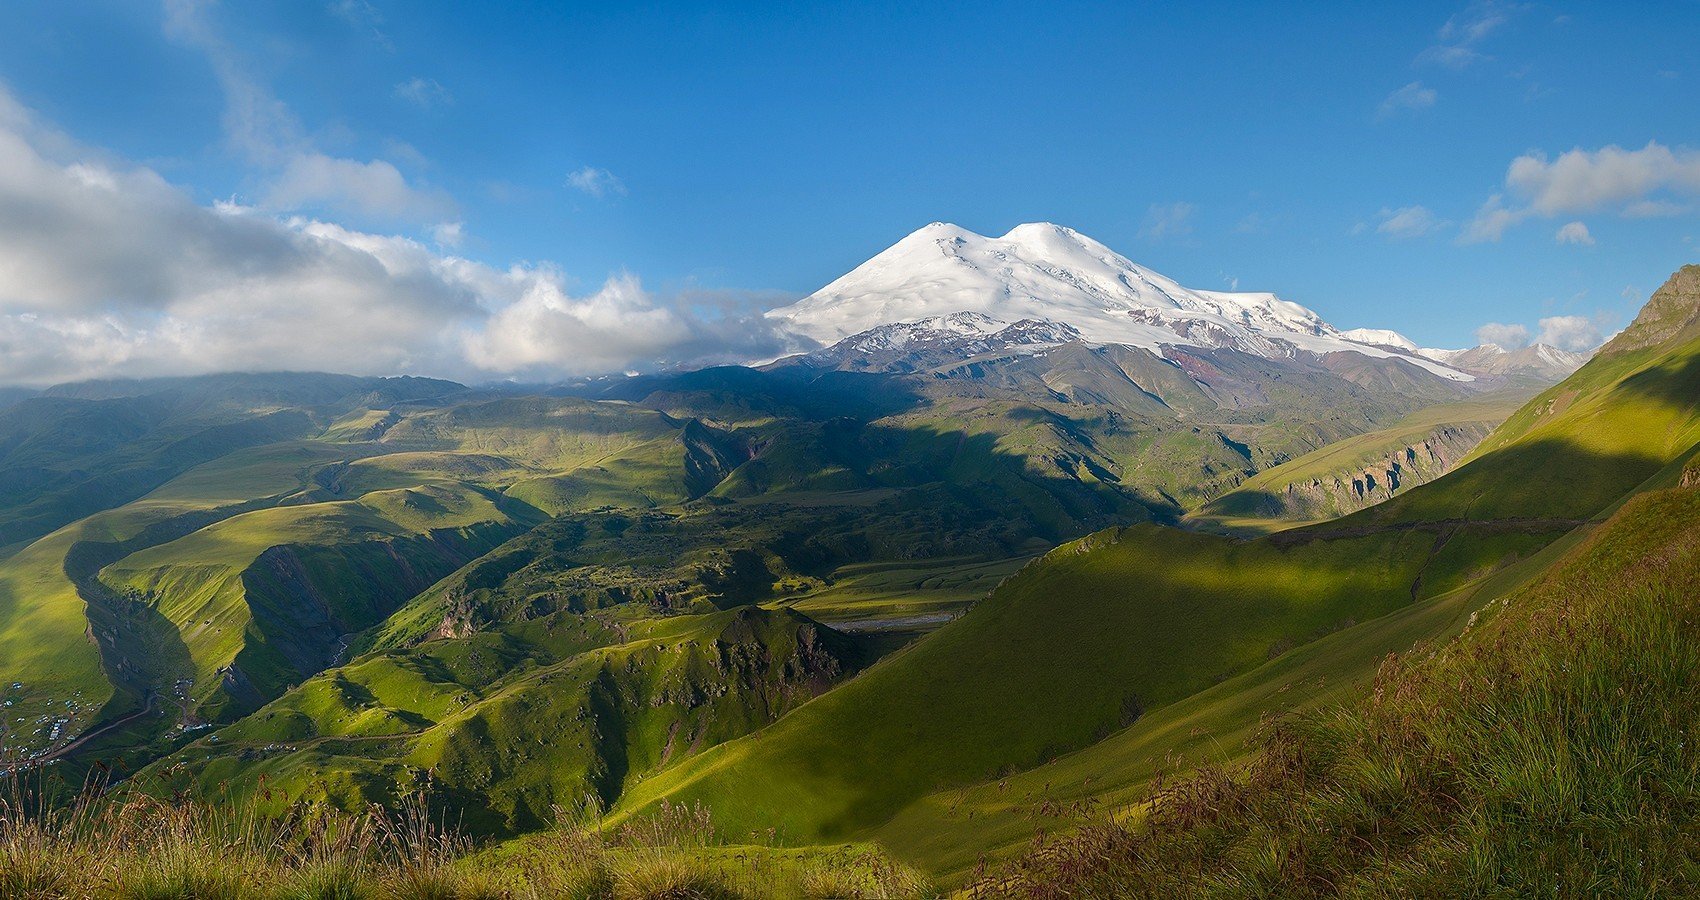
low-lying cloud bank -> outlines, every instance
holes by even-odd
[[[1495,345],[1508,350],[1514,350],[1534,343],[1543,344],[1565,350],[1579,352],[1591,350],[1603,343],[1608,335],[1604,324],[1600,319],[1577,315],[1563,315],[1543,318],[1539,321],[1539,332],[1532,335],[1530,329],[1523,324],[1487,323],[1476,330],[1478,343]]]
[[[504,270],[445,254],[407,237],[358,232],[337,225],[230,204],[204,206],[151,170],[113,160],[45,127],[0,88],[0,384],[42,385],[92,377],[188,374],[237,370],[329,370],[359,374],[419,373],[475,380],[511,377],[539,379],[628,369],[773,357],[793,347],[746,301],[710,294],[656,298],[632,276],[618,275],[589,295],[573,296],[562,273],[548,264],[520,264]]]

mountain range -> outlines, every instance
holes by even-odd
[[[1508,351],[1491,344],[1459,351],[1424,349],[1392,330],[1335,328],[1309,309],[1271,294],[1195,290],[1139,265],[1073,229],[1049,223],[1020,224],[998,239],[986,237],[952,224],[935,222],[918,230],[815,293],[767,315],[788,329],[831,346],[855,337],[857,346],[895,339],[894,325],[937,342],[949,335],[1042,349],[1044,345],[1081,341],[1165,352],[1167,348],[1230,349],[1272,359],[1315,359],[1346,351],[1377,359],[1395,359],[1445,379],[1467,383],[1480,376],[1528,375],[1558,379],[1581,365],[1587,356],[1542,345]],[[999,335],[1013,325],[1019,334]]]
[[[233,797],[280,816],[298,801],[355,809],[417,793],[480,837],[520,843],[574,809],[613,829],[700,802],[729,835],[773,831],[787,847],[871,842],[950,885],[988,877],[985,861],[1019,864],[1036,831],[1065,832],[1092,822],[1097,808],[1146,801],[1172,765],[1189,769],[1212,754],[1241,760],[1260,719],[1358,699],[1384,659],[1421,641],[1450,641],[1583,548],[1645,493],[1697,486],[1700,298],[1692,266],[1660,288],[1636,322],[1588,360],[1545,347],[1427,351],[1391,332],[1342,331],[1275,295],[1190,291],[1063,227],[1025,225],[996,240],[933,224],[773,317],[819,346],[772,363],[594,379],[530,390],[413,378],[256,374],[65,384],[0,407],[0,749],[16,768],[121,772],[126,785],[172,797]]]

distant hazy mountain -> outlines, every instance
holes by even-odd
[[[1376,329],[1355,329],[1342,333],[1346,337],[1357,342],[1397,349],[1422,356],[1476,376],[1530,377],[1547,381],[1558,381],[1579,368],[1590,358],[1591,353],[1568,351],[1542,343],[1509,350],[1493,343],[1457,350],[1421,348],[1412,341],[1396,331]]]
[[[978,338],[1019,322],[1063,324],[1088,342],[1144,348],[1158,353],[1165,347],[1230,349],[1272,359],[1350,352],[1373,358],[1396,358],[1445,379],[1468,383],[1474,376],[1416,352],[1416,348],[1360,339],[1327,323],[1311,310],[1268,293],[1236,293],[1194,290],[1134,263],[1100,243],[1069,228],[1047,223],[1021,224],[1000,238],[989,238],[948,223],[933,223],[915,232],[812,295],[768,314],[793,330],[826,344],[900,323],[927,323],[930,331],[951,331]]]
[[[1558,380],[1573,372],[1586,362],[1591,354],[1568,351],[1539,343],[1510,351],[1492,343],[1464,350],[1444,350],[1426,349],[1421,352],[1426,356],[1478,375],[1533,376],[1549,380]]]

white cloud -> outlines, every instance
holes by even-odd
[[[1679,199],[1700,197],[1700,151],[1667,147],[1652,141],[1640,150],[1628,150],[1612,145],[1592,152],[1578,148],[1551,159],[1538,152],[1517,157],[1509,166],[1505,180],[1506,192],[1521,202],[1519,206],[1507,206],[1505,194],[1496,194],[1485,202],[1463,237],[1468,241],[1497,241],[1508,227],[1532,217],[1549,218],[1613,210],[1623,216],[1678,215],[1689,210]]]
[[[1409,239],[1423,236],[1432,233],[1447,224],[1421,204],[1397,209],[1382,209],[1378,215],[1381,221],[1376,230],[1394,239]]]
[[[36,385],[94,377],[187,374],[236,370],[318,369],[363,374],[415,373],[474,379],[520,374],[547,377],[678,363],[775,356],[788,346],[753,309],[650,295],[632,278],[622,275],[589,296],[573,297],[562,273],[546,263],[501,269],[437,252],[410,238],[361,232],[312,218],[285,217],[229,203],[205,207],[149,169],[105,160],[38,125],[0,90],[0,383]],[[452,222],[435,235],[444,247],[460,232]]]
[[[1449,18],[1437,32],[1438,43],[1427,48],[1417,56],[1418,64],[1435,64],[1461,70],[1489,57],[1476,48],[1493,34],[1509,23],[1518,6],[1493,0],[1477,0],[1458,13]]]
[[[1144,224],[1139,232],[1140,237],[1153,240],[1188,236],[1193,231],[1192,220],[1197,208],[1194,204],[1183,201],[1165,204],[1152,204],[1148,209]]]
[[[1503,194],[1494,194],[1483,203],[1472,220],[1464,229],[1459,238],[1460,243],[1498,242],[1506,230],[1529,216],[1530,210],[1512,210],[1505,207]]]
[[[1505,349],[1517,349],[1528,344],[1530,336],[1529,328],[1521,324],[1490,323],[1480,326],[1476,331],[1477,342],[1481,344],[1493,344]]]
[[[277,164],[305,146],[301,127],[288,107],[250,78],[242,66],[235,51],[220,37],[208,18],[212,0],[164,0],[165,16],[164,29],[167,36],[204,54],[225,97],[223,123],[226,139],[233,148],[256,162]]]
[[[1464,10],[1448,19],[1437,35],[1444,41],[1450,41],[1462,44],[1477,44],[1509,22],[1512,8],[1504,3],[1490,2],[1474,2]]]
[[[1641,200],[1628,204],[1622,211],[1622,215],[1627,218],[1657,218],[1677,216],[1687,214],[1693,210],[1692,206],[1667,200]]]
[[[570,174],[566,180],[567,185],[586,194],[599,199],[612,195],[624,196],[627,192],[624,182],[608,170],[589,166],[585,166]]]
[[[1541,153],[1526,154],[1513,161],[1506,176],[1506,187],[1527,198],[1531,207],[1544,215],[1592,212],[1657,198],[1652,196],[1664,192],[1700,196],[1700,152],[1680,148],[1673,150],[1653,141],[1640,150],[1628,150],[1612,145],[1596,151],[1574,149],[1550,161]]]
[[[1542,318],[1539,323],[1539,331],[1536,342],[1571,351],[1584,351],[1597,346],[1604,341],[1603,330],[1597,322],[1585,316],[1570,315]]]
[[[432,239],[440,248],[449,249],[459,248],[464,243],[464,227],[461,221],[439,223],[430,229]]]
[[[1555,241],[1561,244],[1571,244],[1593,246],[1595,241],[1585,223],[1578,221],[1572,221],[1560,227],[1555,235]]]
[[[385,160],[357,161],[312,153],[295,156],[284,168],[265,194],[266,205],[281,210],[319,208],[360,215],[375,216],[392,220],[425,221],[453,211],[453,204],[445,194],[412,186],[395,166]]]
[[[519,296],[493,315],[483,332],[469,336],[469,357],[482,369],[526,370],[572,368],[584,371],[610,371],[652,353],[657,346],[681,345],[691,340],[690,326],[670,310],[657,307],[636,278],[625,274],[609,279],[597,293],[576,299],[565,293],[559,273],[547,272],[547,277],[526,279],[513,285]],[[594,342],[582,340],[586,334],[598,336]]]
[[[1477,343],[1496,345],[1507,350],[1515,350],[1529,345],[1531,341],[1571,351],[1585,351],[1600,345],[1605,337],[1601,317],[1592,318],[1578,315],[1544,317],[1538,323],[1538,332],[1533,334],[1527,326],[1520,324],[1487,323],[1476,330]]]
[[[166,35],[204,54],[225,97],[223,128],[230,146],[268,174],[270,183],[262,192],[273,207],[282,210],[316,209],[388,220],[403,218],[416,222],[438,218],[453,207],[443,193],[411,184],[393,164],[383,160],[360,161],[329,156],[317,150],[290,109],[249,74],[235,49],[223,39],[211,20],[212,0],[164,0]],[[329,6],[332,12],[354,24],[366,24],[380,40],[376,10],[363,0],[342,0]]]
[[[429,109],[440,106],[451,105],[454,99],[451,93],[435,80],[416,76],[397,85],[394,90],[396,96],[423,109]]]
[[[1388,118],[1402,111],[1415,111],[1429,108],[1435,105],[1439,95],[1434,89],[1426,87],[1419,81],[1413,81],[1394,91],[1383,100],[1378,110],[1378,118]]]

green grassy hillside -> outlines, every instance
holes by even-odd
[[[508,832],[538,826],[552,804],[581,804],[587,793],[610,805],[645,777],[696,752],[763,726],[916,633],[938,626],[1011,568],[1001,557],[1034,547],[1041,524],[1019,512],[977,506],[978,494],[878,490],[847,495],[807,495],[669,510],[635,510],[557,516],[435,585],[348,647],[355,659],[303,684],[264,709],[165,760],[159,770],[183,770],[198,791],[254,787],[259,775],[278,797],[304,797],[356,808],[389,780],[407,784],[425,767],[474,830]],[[864,637],[828,631],[800,609],[851,623]],[[593,719],[602,723],[594,735],[578,731]]]
[[[1692,826],[1700,791],[1691,743],[1700,723],[1696,621],[1700,578],[1700,476],[1673,466],[1663,484],[1634,498],[1536,579],[1497,602],[1455,642],[1385,663],[1369,694],[1264,728],[1247,766],[1210,768],[1162,788],[1133,816],[1106,818],[981,879],[975,888],[1003,896],[1387,897],[1392,896],[1690,896],[1700,889],[1700,850]]]
[[[662,797],[707,804],[736,827],[763,821],[800,841],[839,839],[872,828],[924,795],[1026,769],[1100,740],[1143,716],[1317,638],[1434,596],[1556,537],[1551,530],[1467,533],[1444,543],[1436,531],[1403,528],[1350,538],[1307,540],[1295,543],[1249,542],[1153,526],[1135,526],[1066,545],[1025,568],[957,622],[765,730],[759,739],[739,741],[659,776],[634,790],[625,806],[635,810]]]
[[[1457,589],[1537,549],[1574,524],[1564,517],[1351,528],[1253,544],[1145,525],[1114,530],[1027,563],[1051,546],[1103,527],[1172,519],[1247,475],[1456,391],[1399,371],[1338,360],[1279,363],[1222,351],[1157,356],[1077,347],[1054,356],[987,360],[904,378],[841,371],[720,369],[630,382],[627,400],[481,394],[408,382],[353,393],[309,378],[271,392],[256,377],[149,389],[97,384],[47,399],[82,404],[148,399],[179,418],[300,414],[302,439],[217,454],[139,499],[87,518],[0,561],[0,588],[19,578],[0,619],[0,639],[18,644],[33,742],[89,760],[115,749],[178,767],[198,791],[222,784],[355,806],[437,769],[444,800],[480,831],[521,831],[590,793],[622,819],[666,796],[710,799],[732,828],[779,828],[791,840],[865,834],[935,792],[1043,764],[1325,636]],[[803,702],[885,652],[891,659],[810,703]],[[46,711],[69,698],[79,717],[58,724]],[[988,603],[958,619],[974,599],[1009,575]],[[20,646],[38,625],[53,636],[41,648]],[[73,739],[100,720],[110,725],[82,748]],[[762,778],[734,789],[744,765]],[[106,533],[101,518],[137,523]]]
[[[92,416],[66,420],[9,452],[67,453],[65,423],[112,418],[105,408],[143,408],[151,422],[220,423],[231,417],[252,432],[243,415],[293,416],[294,428],[320,417],[329,425],[323,437],[251,447],[202,439],[197,446],[213,457],[129,502],[107,484],[98,501],[116,508],[94,514],[0,558],[0,657],[11,696],[9,748],[26,754],[64,742],[95,723],[125,718],[149,705],[178,724],[236,716],[260,704],[338,658],[345,637],[376,623],[417,592],[539,520],[541,514],[521,498],[500,493],[526,481],[670,442],[681,449],[690,426],[651,410],[566,399],[484,401],[443,410],[411,398],[442,392],[446,383],[303,377],[222,376],[209,381],[90,384],[43,399]],[[124,435],[118,417],[85,443],[91,453],[153,453],[147,431]],[[671,466],[673,483],[684,483],[682,450]],[[302,410],[275,410],[276,403],[328,403]],[[187,468],[197,456],[172,456],[171,465]]]
[[[945,573],[958,563],[998,565],[1104,526],[1173,516],[1252,472],[1421,404],[1445,384],[1390,383],[1375,366],[1349,372],[1322,363],[1287,366],[1230,353],[1188,354],[1184,364],[1142,352],[1077,347],[1051,356],[974,360],[964,367],[899,376],[783,365],[764,371],[733,367],[618,381],[619,401],[475,392],[445,381],[288,374],[93,382],[54,388],[0,411],[0,561],[0,639],[18,665],[0,673],[54,698],[107,707],[58,725],[67,739],[98,715],[113,720],[148,706],[149,697],[186,692],[190,718],[234,716],[334,660],[344,633],[368,625],[491,542],[530,522],[527,507],[554,516],[784,502],[805,509],[823,497],[904,497],[896,502],[829,499],[822,507],[860,507],[875,549],[840,557],[836,565],[935,559],[916,570]],[[211,487],[220,502],[109,537],[91,515],[148,516],[138,504]],[[401,522],[360,505],[385,492],[410,492],[422,506],[443,506],[444,524]],[[312,458],[281,491],[246,453],[310,446]],[[793,588],[816,596],[816,609],[840,608],[856,591],[835,591],[823,569]],[[500,516],[469,523],[454,510],[461,499],[500,506]],[[328,584],[364,580],[384,583],[383,589],[333,597]],[[31,723],[54,732],[43,705]],[[925,509],[943,503],[962,524]]]
[[[1234,489],[1187,515],[1188,522],[1199,527],[1251,536],[1292,526],[1339,517],[1446,474],[1498,425],[1528,401],[1530,395],[1520,392],[1485,399],[1435,405],[1408,416],[1392,427],[1346,438],[1256,474]]]
[[[99,567],[131,550],[152,546],[249,509],[256,503],[274,502],[310,486],[312,471],[340,455],[326,448],[300,442],[242,451],[191,471],[144,498],[64,527],[0,562],[0,659],[6,659],[6,678],[20,686],[10,689],[6,723],[13,731],[7,746],[28,753],[50,744],[51,720],[64,718],[59,735],[68,738],[98,721],[127,714],[141,707],[141,694],[168,678],[159,653],[150,650],[172,630],[158,627],[157,617],[142,609],[121,614],[95,577]]]
[[[666,771],[632,791],[619,811],[640,811],[662,798],[706,802],[735,826],[777,825],[794,840],[810,841],[868,834],[927,794],[997,779],[1082,748],[1171,705],[1320,638],[1391,613],[1415,610],[1479,582],[1600,516],[1699,442],[1700,341],[1602,356],[1514,416],[1457,471],[1348,518],[1248,542],[1146,526],[1111,531],[1054,550],[1010,580],[961,620],[750,738],[735,741]],[[1218,719],[1217,727],[1249,724],[1256,708]],[[1424,636],[1414,627],[1396,640]]]
[[[34,539],[86,515],[131,501],[191,468],[246,447],[312,435],[324,424],[355,407],[384,407],[465,391],[455,383],[416,378],[363,378],[336,375],[279,373],[263,375],[220,375],[197,378],[91,382],[57,387],[0,411],[0,547]]]
[[[648,619],[623,606],[590,617],[561,612],[530,621],[526,626],[376,654],[316,677],[264,709],[175,755],[161,771],[191,773],[190,789],[209,796],[225,790],[244,797],[263,790],[275,805],[306,798],[356,810],[365,802],[390,803],[429,780],[436,800],[450,805],[468,828],[485,833],[534,829],[553,820],[555,807],[604,806],[654,770],[772,721],[852,673],[866,661],[860,645],[798,614],[747,607],[695,615]]]
[[[1485,604],[1537,575],[1587,534],[1586,526],[1480,580],[1298,646],[1258,666],[1156,710],[1104,740],[1034,768],[989,782],[937,792],[907,807],[872,832],[874,838],[922,862],[948,884],[962,881],[988,860],[1003,860],[1029,848],[1037,832],[1060,833],[1099,821],[1105,813],[1142,805],[1156,785],[1201,765],[1226,764],[1242,758],[1264,718],[1358,698],[1388,655],[1456,635]]]
[[[127,603],[147,606],[175,626],[189,667],[175,675],[194,682],[188,693],[196,718],[230,721],[338,659],[343,638],[378,623],[408,598],[538,521],[535,511],[468,488],[428,486],[372,492],[359,500],[277,507],[242,513],[173,540],[131,554],[101,571],[101,581]]]

